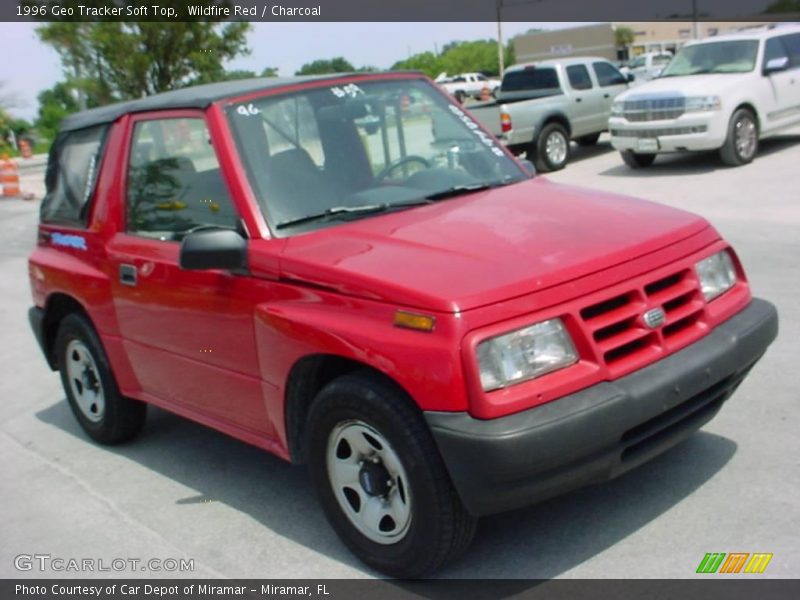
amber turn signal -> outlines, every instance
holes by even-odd
[[[417,314],[401,310],[397,310],[394,316],[394,326],[423,331],[431,331],[434,329],[435,321],[435,317],[427,315]]]

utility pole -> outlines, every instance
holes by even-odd
[[[692,0],[692,8],[693,30],[693,39],[699,39],[698,18],[698,9],[697,4],[698,0]]]
[[[496,0],[497,29],[498,49],[498,54],[499,76],[502,80],[504,73],[504,48],[502,35],[501,14],[502,0]]]

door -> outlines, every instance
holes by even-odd
[[[249,277],[218,270],[184,271],[178,265],[180,242],[189,230],[206,227],[237,228],[239,218],[221,173],[202,112],[195,111],[174,111],[134,116],[130,126],[127,165],[122,202],[124,209],[125,230],[116,234],[109,244],[109,257],[114,273],[114,300],[123,343],[142,390],[152,401],[264,433],[267,428],[267,415],[262,397],[254,336],[253,314],[255,289]]]
[[[800,121],[800,34],[791,34],[768,39],[765,43],[763,63],[764,69],[771,60],[786,60],[786,68],[782,70],[764,74],[766,81],[766,118],[762,128],[766,131],[790,125]]]
[[[598,131],[596,109],[601,93],[593,83],[587,66],[583,64],[574,64],[566,67],[566,73],[570,91],[569,95],[571,104],[569,112],[573,138]]]
[[[597,61],[591,64],[601,91],[597,111],[597,120],[601,129],[607,129],[608,120],[610,116],[611,106],[616,96],[620,94],[626,90],[628,86],[627,78],[615,67],[611,64],[605,61]]]

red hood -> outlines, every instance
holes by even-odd
[[[394,213],[372,217],[288,239],[281,260],[281,276],[332,288],[344,293],[415,307],[443,311],[462,311],[534,292],[637,258],[696,234],[710,225],[699,216],[650,202],[571,186],[557,185],[538,177],[529,181]]]

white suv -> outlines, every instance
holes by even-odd
[[[694,150],[718,149],[724,163],[735,166],[749,163],[757,152],[759,140],[784,128],[800,124],[800,25],[779,25],[707,39],[683,46],[658,78],[618,95],[612,106],[609,128],[614,148],[619,149],[626,164],[634,168],[650,166],[658,153]]]

